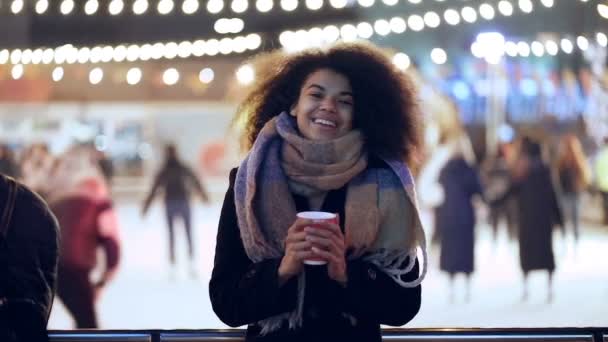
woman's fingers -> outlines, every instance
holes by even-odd
[[[312,250],[313,254],[326,260],[327,262],[332,263],[339,263],[341,260],[341,258],[333,253],[330,252],[319,248],[313,245]]]
[[[290,250],[290,251],[295,252],[306,251],[310,250],[312,246],[311,242],[307,241],[299,241],[301,242],[294,243],[289,246]]]
[[[306,232],[302,231],[300,232],[288,234],[286,241],[287,244],[292,243],[296,243],[305,240],[306,234],[307,236]]]
[[[312,243],[312,245],[327,251],[331,251],[333,253],[341,253],[340,246],[335,243],[331,238],[325,238],[317,236],[312,235],[308,235],[307,237],[306,235],[306,240]]]
[[[306,236],[319,237],[319,238],[328,239],[334,242],[335,245],[341,248],[344,248],[344,238],[340,231],[339,237],[333,232],[326,230],[322,228],[305,228],[304,231],[306,234]]]

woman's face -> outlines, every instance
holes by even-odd
[[[292,108],[290,114],[295,117],[300,134],[304,137],[311,140],[330,140],[343,136],[353,129],[354,104],[352,90],[349,80],[345,76],[330,69],[325,68],[317,70],[309,75],[300,90],[299,98]]]

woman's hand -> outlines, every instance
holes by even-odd
[[[324,259],[328,262],[328,276],[345,287],[347,283],[347,278],[345,254],[345,240],[340,228],[337,224],[329,222],[314,223],[322,227],[319,228],[307,227],[304,230],[306,234],[306,240],[312,243],[312,250],[315,255]]]
[[[303,270],[303,261],[308,258],[314,255],[311,249],[312,246],[310,242],[306,240],[306,234],[304,231],[305,227],[312,224],[311,220],[297,218],[289,229],[287,235],[285,243],[285,252],[278,270],[279,284],[281,285],[294,276],[298,275]]]

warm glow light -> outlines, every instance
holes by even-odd
[[[588,39],[582,36],[578,36],[580,37],[577,37],[577,45],[579,48],[580,49],[584,51],[589,47],[589,44]]]
[[[178,71],[174,68],[168,68],[163,74],[163,82],[167,85],[171,86],[176,84],[179,80],[180,76]]]
[[[571,41],[568,39],[565,38],[561,40],[560,44],[561,50],[568,54],[572,53],[574,48],[572,41]]]
[[[408,19],[407,23],[410,29],[414,31],[421,31],[424,27],[424,21],[422,17],[418,15],[411,15]]]
[[[255,72],[253,68],[249,65],[247,64],[238,68],[236,75],[238,82],[242,84],[243,85],[247,85],[252,83],[255,79]]]
[[[500,13],[505,16],[510,16],[512,15],[514,10],[513,6],[509,1],[505,0],[501,0],[498,4],[498,8]]]
[[[13,2],[11,4],[11,11],[13,14],[17,14],[21,12],[23,9],[24,8],[24,4],[23,0],[13,0]]]
[[[58,82],[62,80],[64,75],[64,71],[62,67],[55,67],[52,73],[52,80],[56,82]]]
[[[495,16],[495,11],[493,7],[489,4],[485,3],[481,5],[480,4],[479,10],[480,16],[486,20],[490,20],[494,18]]]
[[[282,0],[280,1],[281,7],[282,9],[289,12],[295,10],[298,6],[298,0]],[[335,1],[344,2],[344,6],[340,7],[338,7],[334,5],[333,6],[337,8],[341,8],[345,6],[346,4],[346,0],[332,0]]]
[[[11,70],[11,75],[14,80],[17,80],[21,78],[24,74],[24,69],[23,65],[19,64],[15,65],[14,65]]]
[[[96,13],[99,7],[99,4],[97,0],[88,0],[85,4],[84,8],[85,12],[85,14],[90,15],[92,15]]]
[[[224,7],[224,3],[223,0],[211,0],[207,2],[207,9],[209,13],[215,14],[219,13],[223,8]]]
[[[214,71],[210,68],[205,68],[201,70],[199,74],[199,80],[203,83],[207,84],[212,82],[214,79]]]
[[[599,45],[603,47],[606,47],[608,44],[608,38],[606,34],[602,32],[598,32],[596,35],[596,40]]]
[[[598,4],[597,6],[597,10],[600,15],[604,18],[608,19],[608,5],[606,4]]]
[[[344,8],[348,4],[348,0],[329,0],[330,6],[334,7],[332,8],[340,9]]]
[[[162,15],[166,15],[172,12],[174,8],[174,4],[173,0],[160,0],[157,6],[157,9],[158,13]]]
[[[185,14],[189,14],[189,15],[193,14],[197,11],[198,11],[200,5],[198,0],[185,0],[182,4],[182,10]]]
[[[109,13],[112,15],[117,15],[121,13],[124,8],[124,2],[121,0],[112,0],[109,5]]]
[[[545,43],[545,49],[548,54],[552,56],[556,56],[559,51],[559,47],[558,44],[554,41],[550,40],[547,40]]]
[[[448,24],[452,25],[456,25],[460,23],[460,17],[459,12],[453,9],[447,9],[444,13],[444,19]]]
[[[241,13],[245,12],[248,8],[248,0],[233,0],[231,4],[231,10],[237,13]]]
[[[532,12],[533,8],[533,2],[532,4],[531,0],[519,0],[518,4],[522,12],[527,13],[528,13]]]
[[[323,0],[306,0],[305,2],[308,9],[313,10],[319,10],[323,5]]]
[[[462,8],[461,13],[463,20],[465,20],[467,22],[472,23],[476,21],[477,19],[477,13],[474,8],[467,6],[466,6]]]
[[[138,84],[141,80],[142,76],[142,72],[140,68],[135,67],[130,69],[129,69],[126,76],[127,83],[130,85],[134,85]]]
[[[42,14],[46,12],[49,6],[48,0],[39,0],[36,2],[35,9],[36,13],[38,14]]]
[[[376,33],[382,36],[384,36],[388,35],[391,31],[391,27],[389,22],[383,19],[379,19],[374,22],[374,29]]]
[[[0,64],[6,64],[8,61],[10,57],[10,52],[6,49],[2,50],[0,50]]]
[[[274,5],[273,0],[257,0],[256,2],[256,6],[257,10],[263,13],[269,12],[273,7]]]
[[[148,10],[149,4],[147,0],[136,0],[133,4],[132,9],[134,14],[139,15],[143,14],[144,13]]]
[[[404,19],[400,17],[394,17],[390,19],[390,27],[393,32],[398,34],[402,33],[406,31],[406,23]]]
[[[532,52],[535,56],[539,57],[543,56],[545,51],[543,44],[537,41],[533,41],[530,46]]]
[[[440,19],[439,15],[435,12],[430,11],[425,14],[423,19],[425,24],[429,27],[434,28],[438,27],[440,24]]]
[[[75,5],[73,0],[65,0],[61,3],[60,8],[60,10],[63,15],[67,15],[71,13],[73,10]]]
[[[104,77],[103,71],[101,68],[97,67],[98,68],[94,68],[89,74],[89,79],[90,83],[94,85],[99,84],[103,79],[103,75]]]
[[[436,64],[442,64],[446,63],[447,59],[447,55],[445,51],[443,49],[439,48],[433,48],[430,55],[431,56],[431,60]]]
[[[400,52],[398,53],[397,53],[393,56],[392,61],[397,68],[403,71],[407,70],[409,67],[411,63],[409,56],[404,53]]]

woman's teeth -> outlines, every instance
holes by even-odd
[[[320,119],[314,119],[313,121],[314,123],[323,125],[332,127],[336,127],[336,123],[328,120]]]

